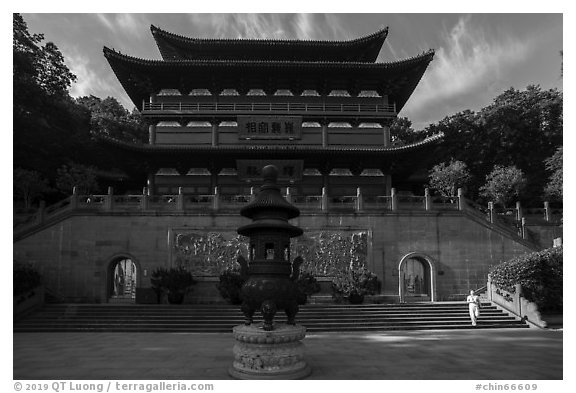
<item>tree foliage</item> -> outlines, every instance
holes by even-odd
[[[103,100],[96,97],[86,97],[77,101],[70,97],[68,89],[77,78],[66,65],[62,54],[56,45],[50,42],[44,43],[44,35],[30,33],[26,23],[20,14],[13,14],[13,153],[13,167],[37,172],[56,188],[63,190],[68,195],[71,191],[71,183],[64,186],[61,178],[62,166],[77,165],[98,168],[92,171],[112,182],[118,178],[117,174],[129,172],[140,175],[142,164],[127,155],[120,156],[96,140],[95,135],[103,134],[128,141],[145,141],[147,137],[147,128],[139,113],[129,113],[114,99],[109,97]],[[56,197],[56,194],[46,194],[42,197]],[[58,176],[60,186],[56,185]],[[131,182],[119,182],[124,185]],[[138,176],[132,176],[139,180]]]
[[[561,311],[563,300],[563,249],[560,247],[556,247],[537,252],[529,253],[515,258],[496,266],[490,270],[490,276],[492,283],[501,288],[510,292],[514,292],[516,283],[522,285],[522,293],[525,298],[537,304],[540,311]]]
[[[391,143],[394,145],[400,146],[413,143],[426,137],[425,133],[415,131],[412,127],[412,122],[406,117],[396,117],[390,126]]]
[[[143,120],[139,112],[135,111],[132,113],[128,112],[114,97],[108,97],[103,99],[93,96],[77,97],[76,102],[90,111],[91,117],[91,131],[97,134],[109,136],[113,138],[130,142],[147,142],[148,132],[147,125]]]
[[[481,187],[481,194],[491,200],[502,205],[504,208],[513,198],[517,198],[524,187],[526,182],[523,171],[514,166],[505,167],[496,165],[486,178],[486,184]]]
[[[549,178],[549,182],[547,184],[545,190],[545,195],[553,199],[558,200],[562,200],[563,194],[563,148],[561,147],[556,150],[553,156],[545,160],[546,169],[551,172],[552,172]]]
[[[47,180],[38,172],[16,167],[13,171],[13,185],[14,189],[13,194],[15,198],[22,201],[25,209],[29,209],[36,198],[47,192],[51,191]]]
[[[74,187],[76,187],[77,192],[80,194],[90,194],[98,188],[98,184],[96,178],[96,168],[73,163],[67,164],[57,169],[56,187],[63,193],[67,195],[71,194]]]
[[[455,196],[457,189],[467,185],[471,178],[469,170],[464,162],[460,161],[451,160],[448,164],[442,163],[434,166],[432,170],[429,173],[429,187],[438,191],[441,195],[446,197]]]
[[[526,192],[523,199],[530,204],[540,204],[543,189],[548,179],[544,162],[546,158],[551,157],[558,147],[562,146],[563,124],[562,93],[555,89],[543,90],[538,86],[529,86],[524,90],[509,89],[497,96],[491,104],[477,112],[468,110],[455,114],[427,127],[424,132],[427,136],[440,132],[445,134],[443,148],[436,158],[437,163],[448,161],[452,159],[464,162],[470,170],[472,177],[469,187],[470,197],[475,198],[479,193],[482,182],[495,165],[504,166],[514,165],[527,174]]]

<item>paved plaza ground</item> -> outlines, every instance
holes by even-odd
[[[336,333],[310,334],[305,338],[306,358],[313,371],[309,379],[332,380],[470,380],[559,380],[563,378],[563,332],[559,330],[515,329],[489,329],[481,330],[467,329],[463,330],[397,331],[370,333]],[[163,333],[14,333],[13,376],[14,380],[33,379],[202,380],[220,380],[231,379],[226,371],[232,362],[232,349],[234,342],[231,334]]]

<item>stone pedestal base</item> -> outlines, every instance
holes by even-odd
[[[301,341],[305,337],[306,327],[279,324],[275,325],[275,329],[271,331],[265,331],[260,326],[254,325],[240,325],[233,328],[233,334],[236,342],[233,349],[234,357],[233,365],[229,369],[230,376],[240,379],[300,379],[309,375],[311,370],[304,360],[304,346]]]

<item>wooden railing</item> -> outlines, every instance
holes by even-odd
[[[215,103],[157,102],[159,103],[144,103],[143,108],[143,112],[176,112],[180,113],[219,112],[285,112],[294,113],[301,112],[305,113],[314,112],[320,112],[324,113],[333,112],[338,113],[395,114],[396,110],[395,104],[346,104],[324,103]]]

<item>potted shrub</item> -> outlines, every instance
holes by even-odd
[[[309,272],[302,272],[296,281],[297,293],[297,300],[299,305],[302,305],[306,304],[308,297],[316,293],[320,292],[321,288],[315,277]]]
[[[226,269],[220,274],[219,279],[219,283],[217,284],[217,288],[221,296],[230,304],[237,305],[242,303],[241,294],[241,288],[246,280],[241,274],[238,269]]]
[[[365,295],[375,295],[378,291],[379,285],[377,276],[364,267],[352,269],[347,269],[340,272],[335,276],[332,283],[333,297],[337,303],[347,300],[352,304],[361,304],[364,300]]]
[[[152,273],[151,280],[152,287],[155,289],[159,297],[160,303],[164,303],[166,299],[169,304],[181,304],[183,300],[185,292],[195,283],[192,274],[181,267],[168,269],[162,268],[158,268]]]

